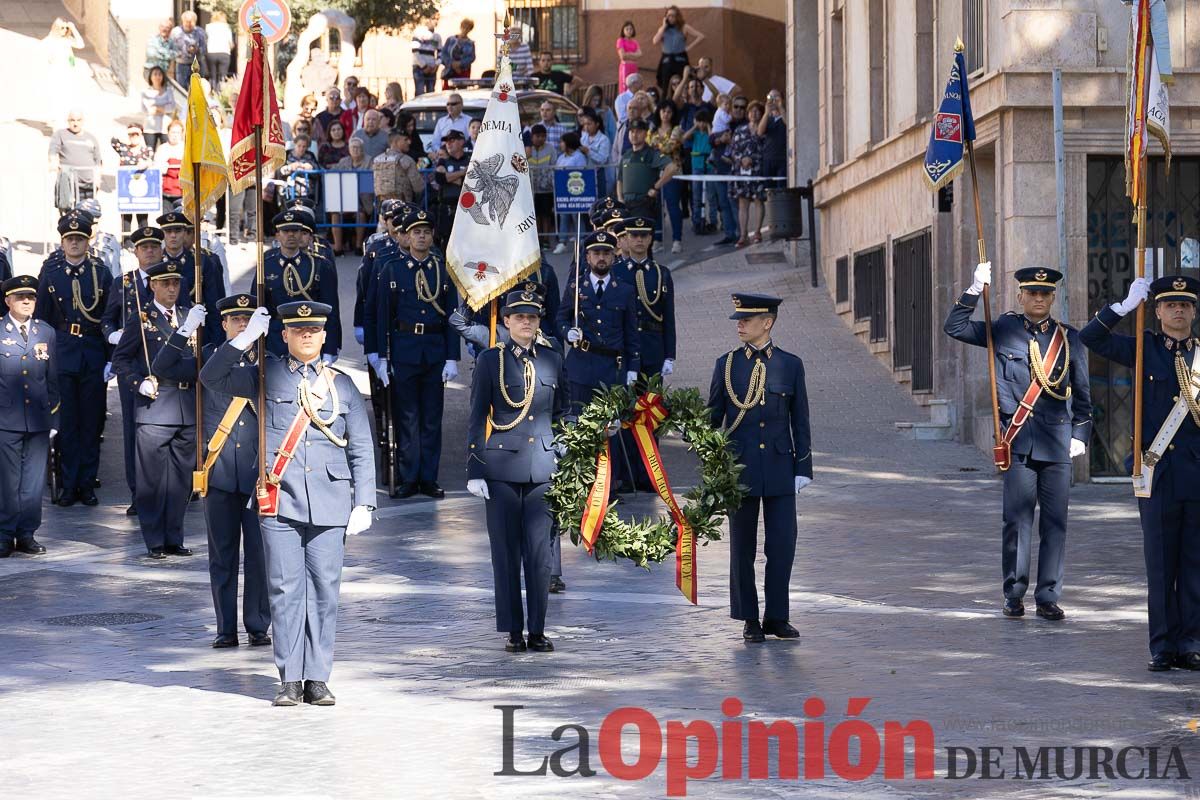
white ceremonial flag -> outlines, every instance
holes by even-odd
[[[532,190],[521,132],[517,102],[508,56],[504,56],[464,180],[446,253],[450,274],[469,306],[476,311],[500,295],[540,264],[540,254]]]

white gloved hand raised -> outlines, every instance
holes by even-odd
[[[487,485],[486,480],[480,479],[472,479],[467,481],[467,489],[469,493],[477,497],[485,500],[489,500],[490,496]]]
[[[265,307],[257,307],[253,313],[244,330],[230,341],[231,345],[241,350],[246,350],[270,329],[270,311]]]
[[[205,324],[207,311],[202,304],[193,306],[189,311],[183,323],[177,330],[179,334],[185,337],[190,337],[197,329]]]
[[[634,371],[626,371],[626,385],[632,385],[636,381],[638,377],[638,373]]]
[[[1132,282],[1126,296],[1123,300],[1112,305],[1113,310],[1120,315],[1124,316],[1133,311],[1142,303],[1148,299],[1151,281],[1148,277],[1139,277]]]
[[[1081,440],[1071,438],[1069,454],[1071,458],[1074,458],[1085,454],[1087,449],[1086,443]]]
[[[458,374],[457,361],[451,360],[446,360],[442,373],[442,382],[447,383],[457,378]]]
[[[812,482],[812,479],[804,476],[795,476],[794,481],[794,489],[795,493],[799,494],[799,492]]]
[[[665,377],[669,376],[673,373],[674,359],[665,359],[662,365],[661,374]]]
[[[364,344],[365,339],[364,328],[360,326],[354,326],[354,338],[356,342],[360,345]]]
[[[365,531],[371,527],[372,521],[371,512],[367,506],[355,506],[352,510],[345,530],[346,536],[355,536]]]
[[[967,294],[977,295],[981,294],[985,286],[991,283],[991,262],[983,262],[978,264],[974,272],[974,279],[972,284],[966,291]]]
[[[122,334],[123,333],[119,330],[115,331],[108,336],[108,343],[112,345],[118,344]]]
[[[139,384],[138,393],[152,399],[156,398],[157,390],[156,384],[151,378],[146,378]]]
[[[566,336],[568,342],[573,344],[583,339],[583,335],[581,329],[577,327],[575,327],[568,330]]]

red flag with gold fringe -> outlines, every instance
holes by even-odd
[[[255,183],[255,162],[261,162],[264,175],[272,173],[286,161],[286,151],[282,127],[274,86],[265,57],[265,42],[256,24],[251,30],[251,57],[245,67],[241,89],[234,112],[230,161],[231,190],[237,192]],[[260,125],[262,129],[262,153],[258,152],[253,131]]]

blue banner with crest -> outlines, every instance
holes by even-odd
[[[975,139],[974,122],[970,102],[967,73],[963,51],[956,50],[950,76],[940,105],[933,121],[931,133],[923,167],[926,180],[931,190],[939,189],[954,179],[962,171],[965,143]]]

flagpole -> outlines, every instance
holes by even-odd
[[[201,167],[199,159],[193,158],[192,170],[193,190],[193,240],[194,262],[194,305],[201,305],[203,301],[202,278],[202,253],[200,220],[201,210]],[[193,477],[193,491],[202,491],[206,488],[204,484],[204,449],[202,388],[198,380],[195,385],[196,455],[196,465]],[[197,376],[202,366],[202,357],[201,338],[198,330],[195,335],[194,354],[197,366]],[[192,75],[199,73],[198,61],[194,59],[192,65]],[[196,133],[196,126],[192,124],[192,134]],[[190,148],[195,143],[188,143]]]
[[[1134,367],[1133,456],[1132,478],[1136,488],[1142,476],[1142,450],[1143,428],[1142,422],[1144,349],[1145,303],[1140,303],[1136,309],[1135,326],[1135,363]],[[1141,162],[1139,173],[1138,201],[1135,214],[1135,223],[1137,231],[1136,246],[1137,277],[1145,278],[1146,235],[1146,173],[1148,166],[1147,159],[1144,155],[1139,157]]]
[[[984,284],[981,297],[984,310],[988,371],[993,423],[994,448],[1002,448],[1002,438],[998,399],[998,393],[995,360],[995,348],[992,329],[992,318],[990,306],[990,284]],[[985,240],[973,142],[968,139],[966,145],[971,174],[977,235],[977,244],[979,263],[983,263],[988,261],[986,244]]]
[[[254,128],[254,159],[256,218],[256,306],[265,308],[264,244],[263,159],[263,127],[271,112],[269,85],[269,65],[264,51],[262,57],[262,95],[261,116]],[[258,389],[257,398],[259,488],[260,497],[267,492],[267,474],[266,463],[267,455],[265,425],[265,336],[258,338],[256,345]],[[259,23],[256,18],[251,27],[252,35],[258,28]]]

